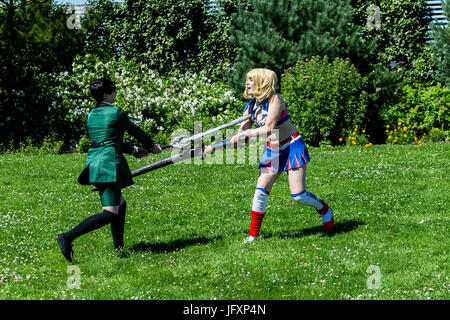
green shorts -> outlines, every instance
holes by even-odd
[[[110,206],[116,206],[120,205],[121,192],[121,188],[119,183],[99,183],[94,185],[98,188],[100,195],[100,199],[103,207]]]

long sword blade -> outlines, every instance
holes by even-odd
[[[182,140],[183,144],[186,141],[194,141],[198,139],[206,136],[213,133],[224,129],[235,125],[247,120],[252,116],[250,115],[245,115],[233,120],[229,122],[214,128],[212,128],[206,131],[198,133]]]

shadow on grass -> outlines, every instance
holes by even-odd
[[[202,237],[197,238],[185,239],[180,239],[167,243],[160,243],[142,242],[135,245],[128,250],[134,252],[170,252],[174,251],[191,246],[196,245],[200,245],[216,241],[221,239],[221,237],[208,238]]]
[[[289,231],[273,232],[274,233],[269,232],[264,234],[264,238],[270,238],[274,237],[279,238],[298,238],[307,236],[315,234],[321,234],[327,237],[331,237],[337,234],[347,233],[352,231],[359,226],[365,224],[361,221],[355,220],[348,221],[340,222],[335,223],[333,230],[329,233],[324,233],[323,227],[322,225],[314,227],[304,229],[300,230],[293,230]]]

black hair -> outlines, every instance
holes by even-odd
[[[102,78],[100,79],[96,79],[90,86],[90,90],[92,95],[98,104],[99,103],[103,101],[103,96],[106,92],[106,94],[110,94],[116,91],[116,87],[115,83],[110,80]]]

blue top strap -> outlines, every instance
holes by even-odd
[[[248,102],[245,107],[243,111],[244,112],[246,112],[248,108],[251,104],[255,104],[256,100],[254,97],[253,99]]]

